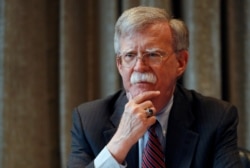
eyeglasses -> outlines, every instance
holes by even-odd
[[[167,57],[171,55],[164,53],[162,53],[157,51],[155,52],[146,52],[144,53],[139,57],[137,53],[128,53],[122,54],[117,56],[117,58],[120,62],[123,67],[125,67],[130,68],[134,66],[139,58],[142,59],[143,62],[148,65],[160,65],[162,62],[163,57]]]

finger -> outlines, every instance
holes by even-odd
[[[153,125],[156,121],[157,120],[155,116],[152,116],[148,118],[147,121],[148,128]]]
[[[147,100],[141,103],[140,104],[141,108],[145,109],[149,108],[154,107],[153,103],[151,102],[153,101]],[[138,104],[139,104],[139,103],[138,102]]]
[[[142,92],[144,93],[140,94],[133,98],[133,100],[136,102],[134,103],[138,103],[138,104],[150,99],[151,99],[160,95],[160,91],[145,91],[147,92]]]

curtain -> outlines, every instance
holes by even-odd
[[[235,1],[231,0],[205,0],[201,1],[197,0],[84,0],[28,0],[24,1],[6,0],[0,0],[0,167],[19,167],[54,168],[65,167],[70,149],[71,136],[70,132],[72,121],[71,115],[74,108],[81,103],[104,97],[113,93],[122,87],[121,80],[116,68],[113,41],[114,25],[118,17],[124,10],[139,5],[161,7],[171,12],[174,17],[184,20],[190,31],[190,42],[188,67],[181,82],[185,87],[196,90],[205,95],[211,96],[228,101],[237,106],[239,113],[239,146],[250,149],[250,112],[248,105],[250,98],[250,60],[249,56],[250,38],[250,0]]]

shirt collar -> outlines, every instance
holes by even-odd
[[[156,116],[157,119],[161,126],[162,130],[162,132],[164,136],[165,137],[167,129],[167,125],[170,112],[171,109],[173,104],[173,99],[174,97],[173,94],[170,100],[166,105]]]

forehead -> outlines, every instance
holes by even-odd
[[[135,50],[142,49],[140,50],[151,49],[155,49],[159,48],[160,49],[168,50],[172,48],[172,36],[170,28],[168,24],[166,23],[159,23],[151,25],[150,25],[146,27],[143,29],[129,32],[122,35],[119,41],[120,43],[120,49],[121,51],[128,50]]]

